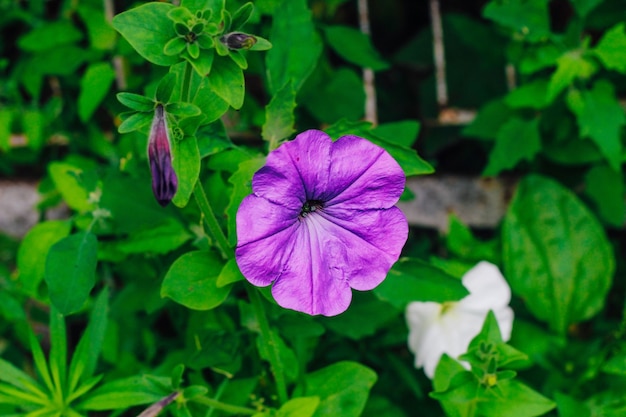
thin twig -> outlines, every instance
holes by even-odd
[[[505,70],[507,86],[508,90],[511,91],[515,89],[516,87],[516,70],[514,65],[510,63],[506,63]]]
[[[375,125],[378,123],[377,106],[377,100],[376,96],[374,71],[370,68],[363,68],[363,80],[366,97],[365,108],[365,119]],[[369,12],[367,0],[358,0],[359,24],[361,32],[369,36],[371,35],[371,31],[369,19]]]
[[[435,67],[437,102],[440,108],[441,109],[447,107],[448,103],[448,95],[445,72],[446,73],[445,63],[444,42],[441,16],[439,4],[439,0],[430,0],[430,9],[433,38],[433,51]]]

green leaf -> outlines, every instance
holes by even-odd
[[[223,261],[214,253],[210,251],[192,251],[184,254],[175,261],[168,271],[162,283],[161,296],[170,298],[176,302],[194,310],[210,310],[220,305],[226,299],[232,286],[217,287],[217,278],[223,267]]]
[[[59,397],[63,397],[63,390],[66,385],[67,375],[67,338],[65,322],[61,313],[52,306],[50,313],[50,342],[51,346],[49,356],[49,360],[50,370],[54,383],[56,389],[56,393]]]
[[[173,142],[173,166],[178,178],[178,189],[172,201],[177,207],[184,207],[187,205],[195,187],[200,173],[201,163],[197,140],[195,136],[187,136],[182,140]]]
[[[58,20],[60,21],[47,22],[26,34],[18,40],[18,45],[23,51],[35,52],[47,50],[66,44],[74,43],[82,39],[82,33],[68,20]]]
[[[248,50],[253,51],[263,51],[268,50],[272,48],[272,44],[266,39],[259,36],[255,35],[256,43]]]
[[[188,59],[197,74],[203,77],[208,75],[211,71],[215,55],[214,49],[200,49],[198,57],[195,59]]]
[[[365,109],[365,94],[362,80],[356,72],[348,68],[340,68],[331,75],[330,80],[324,80],[320,85],[303,92],[302,96],[299,100],[319,121],[327,123],[334,123],[343,118],[350,120],[356,120],[363,117]]]
[[[164,45],[163,52],[164,55],[175,57],[179,55],[186,50],[187,46],[187,42],[184,38],[176,37],[171,39]]]
[[[247,2],[241,6],[238,10],[233,13],[232,18],[230,31],[235,31],[240,30],[243,26],[249,19],[254,11],[254,7],[252,2]]]
[[[214,92],[223,99],[235,109],[240,109],[243,104],[245,90],[243,73],[240,67],[227,57],[216,57],[213,63],[209,77],[209,84]]]
[[[23,239],[20,246],[17,257],[17,264],[19,272],[19,279],[22,286],[22,290],[27,294],[32,296],[38,299],[38,289],[39,285],[44,278],[45,266],[46,258],[50,249],[56,242],[69,235],[72,226],[70,221],[55,221],[53,220],[40,223],[34,226],[26,235]]]
[[[169,103],[172,96],[174,90],[176,86],[177,78],[175,73],[170,72],[164,76],[159,82],[156,91],[155,97],[157,102],[164,103]],[[154,108],[154,102],[152,107],[146,110],[141,111],[152,111]],[[134,110],[139,110],[138,108]]]
[[[235,259],[230,259],[224,266],[219,275],[217,279],[216,285],[221,288],[227,285],[236,282],[245,280],[238,267]]]
[[[476,117],[471,124],[463,129],[462,134],[465,136],[488,140],[496,139],[498,133],[501,128],[514,114],[513,110],[506,105],[503,100],[494,100],[481,107]]]
[[[291,82],[288,82],[274,95],[265,110],[265,122],[262,128],[262,136],[265,141],[269,142],[271,149],[276,149],[281,142],[292,134],[296,130],[294,129],[295,119],[294,110],[296,106],[296,95]]]
[[[246,57],[237,51],[236,50],[232,50],[229,52],[229,56],[242,70],[246,70],[248,67],[248,65]]]
[[[420,123],[415,120],[402,120],[404,121],[390,122],[379,125],[372,129],[372,133],[380,137],[390,143],[409,148],[413,146],[418,137],[420,129]]]
[[[499,243],[496,239],[489,241],[482,241],[474,237],[470,229],[464,224],[460,220],[455,214],[449,214],[448,231],[446,238],[446,244],[449,251],[466,261],[478,262],[484,260],[490,261],[495,264],[499,264],[499,258],[500,248]]]
[[[89,65],[82,78],[80,84],[81,89],[78,99],[78,113],[81,121],[85,122],[90,119],[94,112],[108,93],[115,78],[115,73],[108,62],[102,62]]]
[[[251,182],[254,173],[264,165],[265,161],[265,157],[257,157],[240,163],[237,170],[231,176],[228,181],[234,186],[230,198],[229,203],[226,209],[226,213],[228,220],[228,238],[229,242],[232,246],[236,245],[237,240],[236,227],[236,216],[239,206],[244,198],[248,195],[252,193]]]
[[[149,253],[158,254],[165,254],[176,249],[193,237],[181,223],[172,219],[166,219],[158,225],[134,232],[126,238],[115,243],[115,249],[125,254],[145,254]]]
[[[152,121],[154,114],[146,112],[141,112],[130,115],[119,125],[118,130],[119,134],[129,133],[136,130],[143,128],[145,126],[149,125]],[[154,108],[154,103],[152,105]]]
[[[209,80],[206,76],[202,81],[193,100],[194,104],[199,107],[206,118],[205,123],[211,123],[219,119],[229,108],[229,103],[213,92],[210,87]]]
[[[65,316],[81,309],[95,283],[95,274],[97,262],[97,240],[94,234],[87,232],[80,232],[64,238],[53,245],[50,250],[46,260],[45,279],[48,285],[50,299],[53,305]]]
[[[626,35],[625,31],[626,25],[625,23],[620,23],[607,31],[592,51],[600,60],[605,67],[622,73],[626,73]]]
[[[345,26],[335,25],[337,26],[328,26],[324,27],[324,33],[331,48],[347,61],[356,65],[376,71],[384,70],[389,68],[389,64],[381,58],[379,54],[373,46],[369,37],[357,29]]]
[[[567,87],[571,85],[576,78],[584,79],[588,79],[597,71],[597,65],[592,61],[583,56],[581,51],[571,51],[558,58],[557,63],[557,70],[551,75],[546,99],[549,104]]]
[[[542,69],[555,65],[557,61],[562,54],[562,50],[553,43],[549,41],[541,44],[526,45],[520,60],[520,73],[525,74],[532,74]]]
[[[546,97],[548,86],[548,82],[544,79],[539,79],[523,85],[512,91],[504,99],[505,104],[513,108],[530,108],[539,110],[547,106]]]
[[[92,48],[99,50],[111,50],[114,48],[117,38],[117,34],[106,19],[102,7],[97,7],[97,5],[89,5],[84,3],[80,3],[77,8],[77,12],[87,29],[87,34]]]
[[[482,174],[484,176],[494,176],[498,174],[502,171],[514,168],[520,161],[525,160],[531,161],[534,157],[541,149],[541,141],[539,129],[539,119],[536,118],[530,121],[517,117],[513,117],[500,128],[497,135],[495,145],[490,153],[488,163]]]
[[[520,183],[505,217],[502,234],[505,275],[512,287],[514,293],[524,298],[530,311],[539,319],[547,321],[552,329],[560,334],[564,334],[568,325],[590,318],[603,307],[606,295],[610,287],[615,266],[613,251],[602,228],[597,220],[581,202],[571,192],[552,180],[532,174]]]
[[[14,113],[11,108],[3,107],[0,110],[0,150],[6,153],[10,150],[11,146],[11,138],[12,130],[11,128],[14,117]]]
[[[5,360],[0,358],[0,381],[6,382],[23,391],[31,393],[41,398],[41,400],[47,400],[47,396],[44,392],[43,388],[29,375],[15,366],[11,363]]]
[[[22,121],[21,121],[24,132],[29,148],[37,151],[42,148],[45,139],[43,135],[44,120],[43,115],[40,111],[34,110],[26,110],[21,113]]]
[[[175,103],[170,103],[165,106],[165,109],[167,113],[174,115],[180,118],[185,118],[190,117],[197,116],[201,114],[201,110],[195,105],[191,103],[181,102],[177,102]]]
[[[52,162],[48,167],[49,173],[55,186],[69,207],[80,212],[86,212],[94,209],[94,203],[90,201],[89,194],[91,190],[87,189],[88,185],[83,180],[83,174],[84,170],[80,167],[70,163],[60,162]]]
[[[470,294],[463,285],[461,280],[448,274],[442,270],[417,259],[403,258],[393,266],[385,280],[377,287],[373,291],[376,296],[402,310],[406,309],[407,304],[413,301],[431,301],[440,303],[459,300]]]
[[[133,9],[120,13],[113,18],[113,26],[131,45],[140,55],[150,62],[162,66],[171,66],[179,61],[179,57],[165,55],[163,52],[165,44],[171,39],[177,36],[174,30],[173,22],[169,19],[167,15],[170,10],[175,7],[171,4],[158,2],[149,2]]]
[[[613,226],[618,227],[623,226],[626,209],[624,197],[625,191],[624,180],[621,172],[617,172],[606,165],[598,165],[591,168],[585,175],[585,194],[591,198],[597,207],[601,218]]]
[[[616,97],[612,84],[605,80],[599,80],[594,83],[592,90],[582,91],[579,97],[568,95],[567,103],[571,110],[576,115],[581,137],[588,137],[595,142],[611,167],[616,171],[620,169],[622,157],[621,129],[626,123],[626,116]]]
[[[322,42],[315,30],[310,12],[307,7],[307,0],[284,1],[274,14],[270,37],[274,45],[266,55],[266,63],[268,75],[269,92],[273,95],[286,84],[289,80],[293,80],[293,88],[297,92],[315,67],[322,50]]]
[[[491,0],[486,6],[483,11],[483,17],[490,19],[503,26],[515,32],[515,35],[520,37],[529,42],[535,42],[540,41],[546,38],[550,35],[550,20],[548,6],[548,0],[513,0],[505,1]]]
[[[281,407],[277,412],[276,417],[311,417],[314,415],[315,411],[320,403],[320,398],[316,396],[306,397],[294,398],[288,401],[284,404]]]
[[[142,95],[131,93],[123,92],[116,95],[119,102],[125,106],[133,110],[140,112],[154,112],[155,104],[154,100]]]
[[[488,417],[495,417],[506,416],[515,417],[540,416],[555,408],[556,404],[552,401],[522,383],[515,380],[505,380],[497,382],[496,389],[488,391],[489,395],[487,400],[477,402],[477,415]]]
[[[10,293],[6,291],[0,291],[0,314],[5,318],[7,322],[12,323],[10,322],[26,321],[27,317],[24,310],[23,304],[21,300],[19,300]]]
[[[555,392],[554,396],[556,403],[559,417],[592,417],[591,411],[587,405],[583,402],[579,401],[572,397],[566,395],[559,392]]]
[[[74,392],[78,386],[80,381],[86,381],[93,376],[103,344],[108,321],[107,317],[109,290],[105,287],[97,297],[94,304],[89,323],[78,343],[71,360],[69,374],[69,392]]]
[[[377,376],[374,371],[356,362],[341,361],[306,375],[304,386],[298,386],[293,397],[306,396],[317,396],[321,400],[314,415],[316,417],[330,416],[359,417],[365,406],[371,388],[377,380]]]
[[[163,387],[169,387],[170,377],[140,376],[133,376],[128,378],[115,380],[101,386],[88,395],[78,404],[76,408],[84,410],[111,410],[127,408],[138,405],[154,403],[171,393]]]

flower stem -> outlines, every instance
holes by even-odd
[[[280,359],[277,343],[270,329],[268,320],[258,291],[247,285],[248,295],[256,314],[261,333],[262,340],[267,347],[268,357],[273,375],[276,383],[278,398],[281,405],[285,403],[288,399],[285,379],[283,371],[284,367]]]
[[[208,229],[210,235],[214,240],[225,259],[232,259],[234,255],[233,251],[229,244],[227,239],[219,224],[212,208],[207,198],[203,188],[201,182],[197,180],[193,191],[195,199],[203,215],[205,223]]]
[[[255,415],[258,411],[254,409],[245,407],[237,406],[230,404],[223,403],[217,400],[210,398],[201,396],[192,398],[189,401],[195,402],[203,405],[211,407],[215,409],[224,411],[229,413],[243,415]]]

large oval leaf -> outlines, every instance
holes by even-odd
[[[193,251],[183,255],[174,262],[165,277],[161,289],[161,297],[168,297],[190,309],[201,310],[207,310],[217,307],[225,300],[229,293],[232,285],[228,285],[221,287],[217,287],[217,279],[223,267],[223,261],[214,253],[210,251]]]
[[[615,266],[614,254],[605,234],[598,221],[574,194],[554,181],[540,176],[532,175],[521,181],[504,220],[503,231],[503,254],[506,276],[516,294],[524,297],[532,313],[538,318],[548,322],[551,328],[561,334],[565,332],[568,325],[591,317],[603,307],[606,294],[610,286]]]

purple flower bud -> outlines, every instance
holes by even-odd
[[[230,49],[249,49],[254,46],[257,41],[256,37],[251,35],[240,32],[234,32],[223,35],[219,40]]]
[[[152,177],[152,184],[153,192],[159,204],[164,207],[169,203],[176,193],[178,183],[176,175],[172,165],[172,158],[170,144],[169,130],[167,124],[166,116],[162,105],[158,104],[155,109],[155,113],[151,127],[148,146],[148,153]]]

